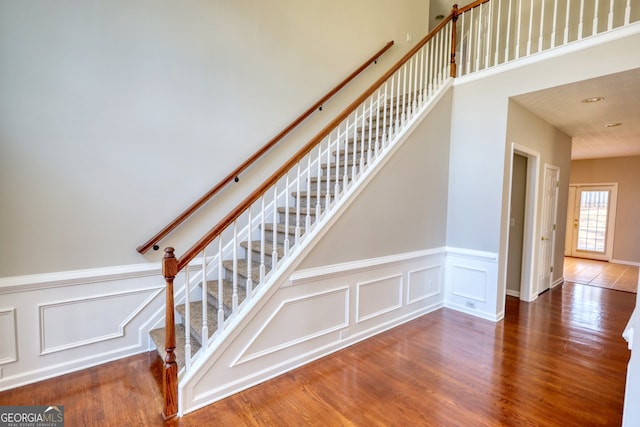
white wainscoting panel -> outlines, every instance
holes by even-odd
[[[497,313],[498,302],[497,283],[498,255],[494,253],[452,248],[447,248],[446,267],[445,306],[454,309],[493,321],[498,321],[503,317],[504,313]]]
[[[357,293],[356,300],[356,322],[359,323],[402,307],[402,303],[403,275],[394,275],[396,276],[386,277],[356,284]]]
[[[152,300],[164,289],[152,288],[134,291],[103,295],[44,304],[39,306],[40,320],[41,354],[47,354],[124,336],[125,326]]]
[[[0,309],[0,365],[16,361],[18,360],[17,349],[17,334],[15,318],[15,308],[11,308],[9,309]]]
[[[5,390],[75,371],[150,350],[149,331],[164,313],[164,284],[159,265],[133,265],[97,269],[5,278],[0,279],[0,363],[2,367],[0,390]]]
[[[407,304],[411,304],[416,303],[427,298],[433,297],[441,292],[441,287],[443,283],[442,276],[443,268],[438,265],[408,272],[407,295]]]
[[[299,271],[291,270],[262,298],[242,316],[237,319],[238,324],[229,335],[219,337],[220,345],[210,349],[194,368],[180,382],[180,413],[187,413],[237,392],[260,383],[388,329],[442,307],[444,299],[442,283],[445,257],[444,248],[433,249]]]
[[[255,335],[245,352],[234,365],[240,364],[301,343],[344,328],[348,326],[349,287],[333,289],[290,300],[284,301],[264,325]],[[297,320],[292,322],[292,318]]]

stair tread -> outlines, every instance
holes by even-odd
[[[235,273],[240,277],[244,278],[248,278],[248,274],[247,270],[248,266],[248,263],[246,259],[238,259],[236,262],[237,270]],[[251,278],[253,282],[258,282],[260,275],[260,267],[259,263],[252,262],[251,269]],[[227,260],[223,262],[224,268],[234,273],[233,260]],[[245,284],[240,282],[237,287],[243,287],[244,289]],[[265,258],[268,255],[270,258],[271,254],[265,254]]]
[[[233,304],[233,282],[223,278],[223,309],[225,313],[226,318],[231,312]],[[217,301],[218,301],[218,280],[207,281],[207,293]],[[238,300],[238,305],[246,299],[246,290],[244,286],[237,286]],[[255,277],[254,282],[257,284],[259,277]]]
[[[268,255],[270,256],[273,252],[275,248],[280,258],[284,253],[284,245],[280,244],[275,245],[271,242],[265,241],[264,246],[265,256]],[[251,250],[255,252],[261,252],[261,241],[252,241]],[[240,242],[240,246],[248,250],[248,241]]]
[[[194,301],[190,303],[190,320],[191,334],[198,342],[202,343],[202,329],[203,325],[202,310],[202,301]],[[218,326],[217,317],[217,309],[208,303],[207,310],[207,325],[209,336],[210,336],[216,331]],[[184,319],[185,315],[185,304],[176,305],[176,310]]]
[[[180,369],[185,366],[185,346],[186,338],[185,329],[183,324],[175,324],[176,342],[176,346],[174,353],[179,370]],[[164,327],[156,329],[149,332],[151,338],[156,346],[156,349],[160,358],[164,361],[166,355],[165,350]],[[201,347],[200,343],[192,335],[191,344],[191,350],[193,356]]]

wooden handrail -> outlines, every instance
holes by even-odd
[[[392,67],[351,104],[312,139],[247,197],[233,210],[182,255],[178,262],[178,271],[180,271],[204,249],[228,226],[235,220],[275,183],[278,179],[307,154],[325,137],[371,95],[389,78],[444,27],[454,16],[453,11],[437,26],[409,51]]]
[[[314,112],[319,109],[332,97],[349,83],[370,65],[378,60],[378,58],[394,45],[394,40],[387,42],[385,46],[367,60],[358,68],[325,95],[269,141],[239,166],[231,172],[216,185],[190,206],[176,218],[150,239],[135,249],[140,253],[145,253],[163,238],[177,227],[227,185],[238,178],[238,176],[263,155],[277,144],[281,140]]]
[[[457,14],[458,15],[459,15],[465,12],[474,8],[490,1],[491,0],[478,0],[469,4],[458,9]]]

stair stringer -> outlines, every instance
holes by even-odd
[[[434,310],[444,306],[444,265],[446,248],[438,248],[336,266],[334,275],[353,275],[360,285],[387,280],[391,288],[410,277],[411,273],[424,272],[430,277],[429,287],[424,295],[413,298],[408,293],[400,298],[399,304],[358,318],[363,324],[375,317],[375,324],[353,334],[349,330],[349,305],[354,305],[354,287],[333,284],[335,280],[307,280],[297,270],[299,266],[369,183],[382,169],[453,85],[453,79],[447,79],[414,117],[398,133],[383,151],[361,175],[345,189],[344,193],[305,235],[301,241],[279,268],[271,273],[243,309],[181,378],[179,386],[179,414],[185,414],[280,375]],[[268,342],[276,337],[265,336],[279,323],[293,330],[287,340],[279,336],[280,343],[269,346]],[[295,307],[299,302],[312,299],[319,312],[310,314],[308,307],[301,309]],[[366,274],[373,269],[379,272],[373,282]],[[322,304],[333,309],[322,311]]]

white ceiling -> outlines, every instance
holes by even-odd
[[[636,69],[513,97],[516,102],[573,138],[572,159],[634,156],[640,154],[640,69]],[[602,101],[594,103],[582,103],[583,98],[604,97]],[[611,123],[623,123],[616,127],[604,127]]]
[[[640,69],[629,71],[513,97],[516,102],[559,129],[571,137],[573,142],[572,159],[581,159],[640,155]],[[434,18],[438,15],[448,15],[455,1],[447,0],[430,0],[430,29],[440,22]],[[603,101],[590,104],[581,103],[584,98],[605,97]],[[606,128],[607,123],[622,123],[622,126]]]

